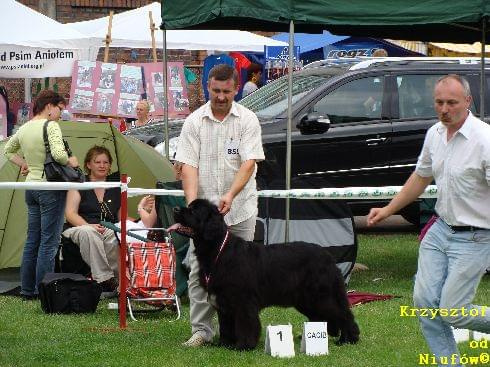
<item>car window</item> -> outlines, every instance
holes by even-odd
[[[383,93],[384,77],[368,77],[360,79],[354,80],[343,85],[334,90],[317,102],[314,106],[312,111],[321,115],[327,115],[330,119],[331,123],[339,123],[371,120],[376,119],[381,119],[381,112]]]
[[[444,75],[444,74],[417,75],[411,74],[409,75],[399,75],[396,80],[397,82],[398,93],[399,115],[400,118],[434,118],[436,115],[434,108],[433,89],[438,79]],[[470,108],[473,113],[475,112],[475,106],[473,101]]]
[[[241,100],[240,103],[254,112],[260,118],[269,118],[277,116],[285,112],[288,104],[288,77],[284,77],[267,84]],[[326,82],[332,75],[326,74],[320,75],[293,75],[293,95],[292,100],[293,104],[316,87]]]

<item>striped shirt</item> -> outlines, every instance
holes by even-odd
[[[198,197],[208,199],[217,205],[221,196],[229,190],[236,175],[242,163],[248,160],[260,161],[264,159],[260,124],[255,114],[241,105],[233,102],[230,112],[223,121],[217,120],[212,113],[210,101],[188,116],[183,125],[175,160],[198,169]],[[225,220],[228,225],[234,225],[248,219],[257,213],[257,195],[255,178],[257,167],[242,190],[234,199],[229,213],[225,216]]]

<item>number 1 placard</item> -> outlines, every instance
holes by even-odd
[[[270,355],[276,357],[295,357],[294,344],[292,330],[292,325],[276,325],[274,326],[270,325],[267,327],[265,343],[265,352]]]

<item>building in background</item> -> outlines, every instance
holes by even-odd
[[[156,0],[72,0],[16,0],[19,2],[56,20],[61,23],[67,23],[94,19],[108,16],[111,9],[115,14],[150,4]],[[127,49],[110,47],[108,63],[136,63],[153,61],[151,49]],[[167,50],[168,61],[183,61],[184,65],[198,76],[201,74],[203,61],[208,54],[204,51]],[[71,78],[45,78],[45,79],[31,79],[31,93],[34,98],[39,91],[48,87],[56,90],[64,96],[69,99]],[[8,90],[9,102],[23,103],[25,98],[24,79],[0,79],[0,84]],[[202,104],[204,99],[199,83],[195,83],[188,86],[190,109],[194,110]],[[103,60],[104,48],[101,46],[97,60]],[[162,60],[162,50],[157,48],[157,60]]]

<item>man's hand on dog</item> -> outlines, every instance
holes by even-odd
[[[232,194],[228,192],[220,198],[220,199],[218,207],[219,212],[223,215],[225,215],[230,211],[233,198]]]

